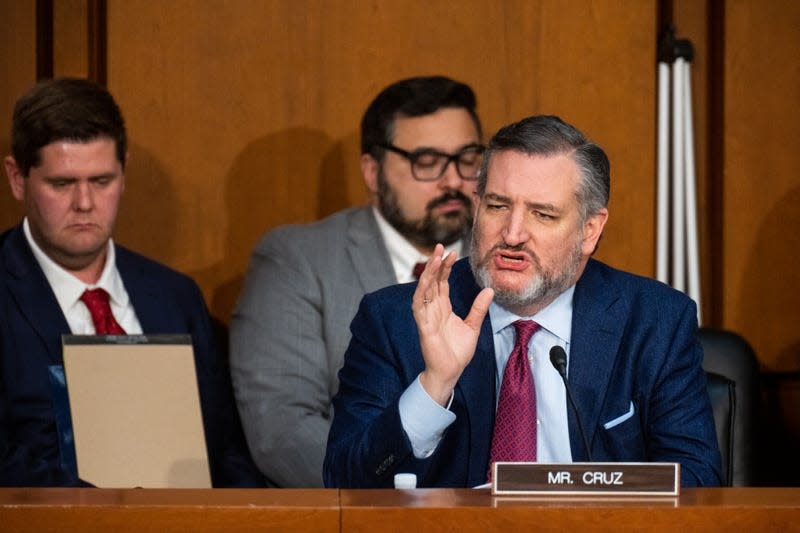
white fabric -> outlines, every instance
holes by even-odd
[[[427,261],[428,257],[424,256],[395,229],[381,214],[377,208],[373,207],[373,211],[381,234],[388,251],[398,284],[416,281],[413,276],[413,269],[416,263]],[[462,240],[459,240],[444,248],[444,256],[453,251],[458,258],[462,249]]]
[[[86,289],[103,288],[109,294],[111,310],[115,318],[127,334],[142,334],[142,329],[115,263],[115,250],[112,239],[108,240],[106,261],[101,275],[96,284],[88,285],[56,263],[38,246],[32,236],[27,217],[23,223],[24,234],[37,262],[43,271],[73,334],[96,334],[89,310],[80,298]]]

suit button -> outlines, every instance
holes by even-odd
[[[391,454],[383,460],[380,464],[375,471],[375,475],[381,475],[385,473],[389,467],[394,463],[395,457],[393,454]]]

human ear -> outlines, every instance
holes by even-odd
[[[360,164],[363,179],[368,190],[373,197],[378,194],[378,184],[379,164],[372,155],[365,153],[361,155]]]
[[[25,195],[25,178],[15,160],[11,155],[4,158],[4,164],[7,176],[12,193],[15,199],[20,202],[24,201]]]
[[[582,251],[585,256],[590,256],[594,251],[601,236],[609,214],[607,209],[604,208],[592,215],[584,222],[583,229]]]

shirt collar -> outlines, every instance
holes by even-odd
[[[106,259],[103,270],[96,284],[88,285],[56,263],[41,249],[32,237],[27,216],[23,222],[24,234],[36,260],[42,269],[47,280],[55,295],[62,310],[67,310],[77,303],[85,289],[102,288],[108,292],[112,303],[122,306],[128,306],[128,297],[119,274],[115,265],[115,249],[112,239],[108,240]]]
[[[384,218],[374,205],[372,208],[381,234],[388,251],[398,284],[415,280],[412,275],[413,268],[416,263],[427,261],[428,257],[423,255]],[[452,250],[458,257],[462,248],[462,240],[459,240],[445,247],[444,253],[445,257]]]
[[[513,313],[493,301],[490,306],[489,311],[493,334],[496,334],[516,321],[521,319],[534,320],[543,328],[556,336],[565,342],[569,342],[571,338],[572,312],[572,304],[575,285],[573,285],[556,297],[554,301],[534,315],[529,317],[522,317]]]

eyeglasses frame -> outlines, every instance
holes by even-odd
[[[412,177],[416,180],[422,182],[431,182],[438,181],[445,173],[447,168],[451,163],[455,164],[456,171],[461,179],[465,181],[475,181],[479,178],[477,174],[473,177],[466,177],[462,175],[458,162],[465,152],[472,151],[476,151],[478,155],[482,155],[487,148],[483,145],[478,143],[474,143],[463,147],[454,154],[450,154],[429,148],[422,148],[410,152],[389,143],[378,143],[376,146],[395,153],[407,159],[411,168]],[[414,169],[416,161],[420,156],[428,154],[446,158],[447,162],[443,165],[438,177],[422,179],[417,176]]]

